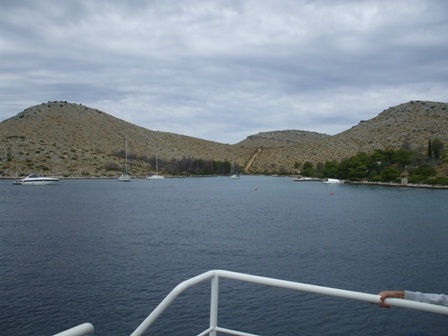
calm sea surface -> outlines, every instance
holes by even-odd
[[[245,177],[233,181],[226,177],[171,179],[161,181],[135,180],[130,183],[121,183],[115,180],[62,180],[58,186],[33,187],[14,186],[11,181],[0,181],[0,335],[51,335],[83,322],[91,322],[95,327],[95,335],[130,335],[163,298],[180,282],[211,269],[222,269],[376,294],[385,289],[404,289],[443,293],[448,292],[448,190],[435,190],[322,184],[314,182],[293,182],[291,178]],[[263,335],[406,335],[415,328],[433,335],[448,335],[448,317],[399,308],[381,309],[375,305],[223,280],[220,287],[219,325]],[[148,332],[153,335],[195,335],[207,328],[210,287],[208,283],[191,289],[177,299],[175,303]]]

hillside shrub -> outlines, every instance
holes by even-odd
[[[400,172],[399,170],[392,167],[386,167],[381,173],[381,181],[384,182],[397,182],[397,181],[400,176]]]
[[[436,170],[432,167],[429,165],[425,164],[414,169],[410,169],[409,172],[412,175],[418,175],[426,177],[432,176],[436,174]]]
[[[105,164],[105,170],[108,171],[119,171],[121,169],[119,165],[115,163],[109,163]]]
[[[410,175],[408,178],[408,183],[415,184],[421,184],[425,179],[426,181],[426,177],[424,176],[413,174],[415,175]]]
[[[424,184],[433,185],[433,186],[438,185],[448,185],[448,177],[439,177],[435,178],[429,178],[421,182]]]

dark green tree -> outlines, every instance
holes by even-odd
[[[324,166],[322,173],[322,176],[325,177],[331,177],[338,178],[340,174],[339,173],[339,164],[335,161],[327,161]]]
[[[392,164],[397,164],[402,168],[403,168],[408,165],[412,162],[412,152],[408,150],[402,149],[398,149],[394,154],[392,158]]]
[[[384,182],[396,182],[396,181],[400,176],[400,171],[395,168],[391,166],[390,167],[386,167],[381,173],[381,180]]]
[[[307,161],[307,162],[304,163],[301,172],[301,174],[305,176],[314,176],[314,167],[312,163]]]
[[[355,180],[362,180],[368,176],[368,170],[367,165],[369,161],[369,156],[365,153],[361,152],[349,158],[342,160],[339,166],[340,167],[339,172],[339,177],[341,178]]]
[[[441,158],[441,154],[443,150],[444,145],[443,144],[439,139],[433,139],[432,142],[432,155],[435,160],[439,160]]]

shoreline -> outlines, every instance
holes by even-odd
[[[386,182],[353,181],[345,180],[340,184],[363,185],[375,186],[396,187],[411,188],[434,189],[439,189],[448,190],[448,185],[439,185],[417,184],[412,184],[408,183],[406,184]],[[72,176],[70,177],[57,177],[61,180],[107,180],[114,180],[118,177],[80,177]],[[213,177],[228,176],[226,175],[165,175],[165,179],[188,178],[196,178]],[[323,179],[313,178],[308,180],[300,180],[298,179],[292,181],[296,182],[321,182]],[[0,177],[0,180],[10,180],[14,181],[18,178],[8,177]],[[146,177],[135,177],[131,180],[146,180]],[[255,176],[257,175],[249,174],[246,176]],[[286,177],[292,177],[290,176],[283,176]],[[262,176],[267,176],[265,175],[259,175]]]
[[[117,180],[118,176],[114,177],[102,176],[93,176],[89,177],[83,176],[75,176],[63,177],[56,175],[51,175],[52,177],[56,177],[61,180]],[[165,179],[188,178],[194,178],[215,177],[226,177],[229,175],[163,175]],[[145,176],[131,176],[131,180],[145,180],[148,178]],[[16,178],[14,177],[0,177],[0,180],[17,180],[22,178],[26,176]],[[43,175],[46,176],[51,176],[49,175]],[[245,175],[248,176],[250,175]]]
[[[361,185],[382,186],[393,187],[415,188],[434,189],[448,189],[448,186],[439,185],[417,184],[408,184],[410,183],[405,184],[397,183],[375,182],[371,182],[365,181],[361,182],[351,181],[347,181],[343,182],[346,184]]]

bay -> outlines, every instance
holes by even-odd
[[[180,282],[211,269],[222,269],[375,294],[384,289],[405,289],[439,293],[446,292],[448,217],[448,192],[443,190],[400,188],[354,185],[326,185],[314,182],[294,182],[289,178],[244,176],[237,180],[221,177],[165,179],[161,181],[135,180],[130,183],[121,183],[115,180],[62,180],[58,186],[35,187],[13,186],[11,181],[0,181],[0,291],[0,335],[50,335],[87,321],[95,325],[95,335],[130,335],[159,302]],[[222,280],[220,295],[219,322],[221,326],[266,335],[405,335],[414,328],[435,335],[445,335],[448,325],[447,317],[398,308],[382,309],[374,305]],[[147,334],[195,335],[208,326],[209,284],[204,284],[183,293]]]

